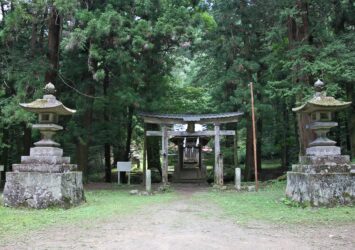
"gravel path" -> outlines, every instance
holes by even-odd
[[[355,225],[349,225],[338,227],[311,227],[279,228],[274,225],[264,224],[250,224],[246,226],[239,225],[225,218],[217,206],[207,201],[193,199],[191,190],[181,188],[179,192],[179,198],[169,203],[153,205],[140,210],[133,214],[94,222],[87,222],[77,225],[58,226],[22,236],[5,246],[0,247],[0,249],[134,249],[154,250],[169,249],[197,250],[216,249],[316,249],[355,249]]]

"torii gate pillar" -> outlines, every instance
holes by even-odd
[[[220,124],[216,123],[214,125],[214,130],[215,134],[214,137],[215,157],[214,176],[214,184],[217,185],[222,186],[223,184],[223,160],[220,149]]]

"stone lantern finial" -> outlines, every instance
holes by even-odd
[[[54,95],[56,92],[55,86],[50,82],[49,83],[45,85],[44,89],[44,93],[48,95]]]

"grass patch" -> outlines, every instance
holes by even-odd
[[[351,206],[330,208],[307,208],[287,206],[282,200],[285,196],[285,182],[274,182],[263,187],[257,192],[226,192],[216,191],[198,195],[196,199],[207,199],[218,204],[225,211],[225,216],[234,220],[242,224],[255,221],[263,221],[268,223],[289,224],[309,224],[320,223],[324,224],[338,222],[355,222],[355,208]]]
[[[261,164],[262,164],[261,168],[264,169],[276,169],[281,167],[281,165],[280,160],[262,160]]]
[[[115,187],[115,190],[102,190],[86,191],[85,194],[87,202],[77,207],[65,210],[66,209],[53,208],[40,210],[28,209],[16,209],[0,206],[0,243],[4,238],[13,236],[16,234],[28,232],[32,230],[41,229],[56,224],[70,224],[88,221],[92,222],[99,219],[103,219],[118,215],[122,215],[134,212],[136,210],[144,206],[149,204],[165,202],[169,201],[175,197],[174,193],[163,194],[159,194],[152,196],[131,196],[128,191],[121,188]],[[2,205],[2,201],[0,197],[0,202]]]

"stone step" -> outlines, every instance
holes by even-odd
[[[63,156],[63,149],[56,147],[34,147],[30,149],[30,156]]]
[[[306,155],[308,156],[300,156],[299,158],[300,164],[309,165],[329,165],[346,164],[350,164],[350,156],[346,155],[335,155],[329,156],[331,155],[325,156],[312,156]]]
[[[33,172],[52,173],[60,173],[74,171],[78,168],[76,164],[50,164],[52,165],[46,164],[13,164],[12,166],[13,172]]]
[[[318,173],[322,174],[333,173],[349,173],[351,170],[351,165],[347,164],[336,164],[312,165],[296,164],[292,166],[292,172],[310,173],[313,174]]]
[[[307,155],[322,156],[339,155],[341,155],[341,151],[340,147],[332,146],[314,146],[306,149],[306,153]]]
[[[70,162],[70,157],[54,156],[22,156],[21,159],[21,164],[69,164]]]

